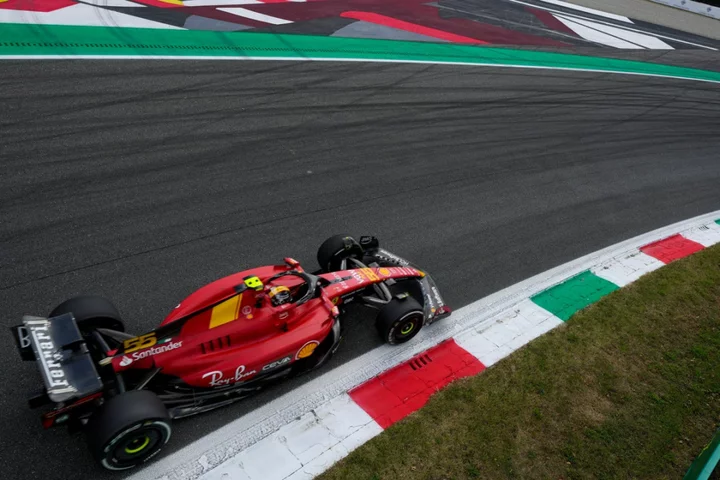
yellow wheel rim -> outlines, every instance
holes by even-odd
[[[134,454],[139,452],[146,448],[150,441],[149,436],[145,435],[141,441],[140,439],[134,440],[127,446],[125,448],[125,452],[128,454]],[[133,445],[137,445],[134,448]]]

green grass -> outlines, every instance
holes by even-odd
[[[426,407],[366,443],[319,478],[324,479],[433,479],[680,479],[718,428],[720,420],[720,247],[714,247],[661,269],[610,295],[572,317],[567,324],[540,338],[478,376],[459,381],[434,396]]]

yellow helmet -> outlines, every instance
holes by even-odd
[[[272,286],[269,291],[269,295],[271,302],[273,306],[278,306],[289,303],[292,301],[290,290],[287,286]]]

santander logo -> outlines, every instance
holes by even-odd
[[[121,367],[125,367],[131,364],[133,360],[130,358],[124,355],[119,363],[119,364]]]

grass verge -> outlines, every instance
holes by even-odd
[[[695,457],[710,440],[720,424],[720,246],[716,246],[660,269],[611,294],[571,318],[568,323],[533,342],[475,378],[460,380],[434,396],[427,406],[359,448],[319,478],[324,479],[502,479],[506,478],[551,479],[680,479]]]

